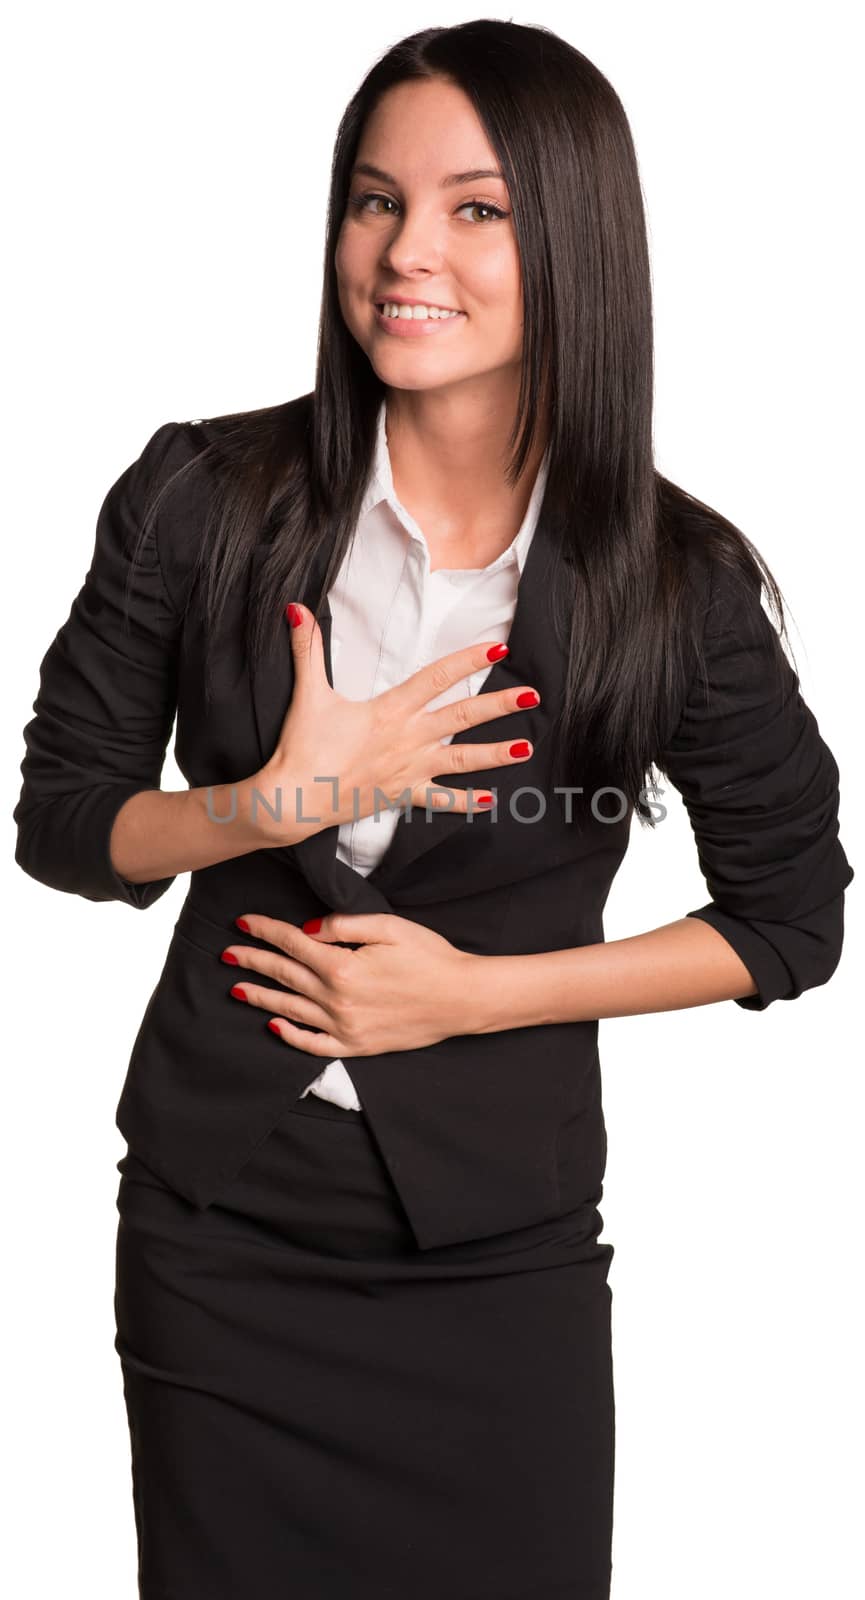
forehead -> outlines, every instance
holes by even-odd
[[[500,173],[499,162],[472,103],[459,87],[443,79],[409,81],[394,86],[381,96],[367,118],[357,149],[355,165],[371,165],[403,182],[439,180],[459,174],[484,170]]]

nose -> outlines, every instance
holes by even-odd
[[[418,211],[395,220],[394,229],[382,255],[382,265],[398,278],[424,270],[432,274],[440,273],[443,258],[441,238],[438,225],[428,214]]]

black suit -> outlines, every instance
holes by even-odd
[[[563,690],[564,658],[555,642],[546,574],[552,552],[542,513],[521,579],[507,658],[491,667],[483,692],[528,682],[539,690],[541,704],[455,736],[454,742],[527,736],[535,746],[529,763],[469,774],[466,782],[498,786],[498,815],[407,812],[380,864],[365,878],[338,860],[333,826],[291,847],[264,850],[193,872],[160,977],[140,1026],[116,1119],[130,1146],[177,1191],[202,1208],[218,1196],[324,1061],[277,1040],[261,1015],[232,1001],[220,950],[243,939],[233,921],[244,909],[299,923],[331,910],[394,913],[424,923],[466,951],[517,955],[602,941],[602,907],[627,846],[631,815],[578,828],[566,819],[566,797],[552,793],[550,727]],[[208,425],[167,423],[111,488],[100,511],[91,569],[43,663],[35,717],[27,726],[16,860],[42,883],[95,900],[120,899],[143,910],[174,880],[132,885],[114,873],[107,848],[113,818],[128,795],[158,786],[176,706],[176,759],[190,787],[239,781],[257,771],[272,753],[291,694],[293,662],[288,624],[279,634],[275,657],[251,686],[237,641],[221,654],[217,697],[208,711],[202,699],[202,630],[197,611],[181,628],[180,611],[204,504],[203,491],[187,488],[172,502],[144,547],[131,595],[132,631],[121,628],[123,589],[144,494],[208,441]],[[732,611],[725,584],[694,551],[694,581],[703,584],[710,696],[696,682],[657,762],[685,797],[712,901],[692,913],[717,927],[749,967],[759,992],[736,1003],[755,1010],[829,979],[843,943],[843,891],[854,875],[837,836],[838,770],[789,668],[780,684],[768,673],[769,624],[754,593],[750,611]],[[349,1069],[421,1248],[488,1235],[557,1214],[562,1130],[585,1171],[586,1195],[597,1194],[606,1160],[595,1020],[453,1037],[422,1050],[350,1058]],[[510,796],[527,784],[549,797],[543,820],[521,823],[511,813]],[[324,567],[320,556],[308,593],[295,597],[313,604]],[[531,793],[513,808],[531,818],[538,804]],[[330,612],[322,623],[329,679]],[[253,552],[254,569],[270,548],[264,539]]]
[[[131,1441],[142,1600],[274,1600],[289,1590],[321,1600],[411,1595],[413,1600],[608,1599],[611,1572],[614,1412],[608,1271],[613,1247],[598,1240],[606,1145],[595,1020],[450,1038],[427,1049],[348,1058],[363,1113],[298,1096],[324,1062],[275,1038],[260,1011],[233,1001],[221,949],[244,941],[233,919],[254,911],[299,924],[326,911],[391,912],[426,924],[466,951],[517,955],[600,942],[604,901],[628,842],[630,815],[577,827],[551,780],[551,722],[562,697],[564,662],[554,640],[548,583],[551,543],[541,514],[520,583],[508,658],[492,667],[482,691],[531,683],[542,702],[454,739],[531,738],[531,761],[469,776],[499,789],[498,814],[406,813],[382,861],[367,878],[341,863],[333,827],[291,848],[264,849],[195,872],[135,1045],[116,1118],[130,1148],[121,1161],[115,1307]],[[219,654],[215,700],[204,705],[201,615],[180,619],[207,494],[200,485],[177,494],[144,545],[131,587],[132,629],[121,626],[129,557],[147,491],[204,444],[209,428],[167,423],[109,492],[99,516],[92,568],[45,660],[24,762],[17,861],[38,880],[87,898],[150,907],[173,880],[133,886],[112,870],[108,846],[113,817],[130,794],[157,787],[176,707],[178,765],[193,788],[247,779],[270,757],[291,695],[293,658],[288,624],[278,630],[275,657],[250,685],[241,647],[241,595]],[[742,956],[760,991],[738,1003],[755,1010],[828,979],[841,952],[843,891],[853,875],[837,837],[837,768],[787,669],[779,683],[768,670],[771,635],[757,596],[741,611],[695,550],[692,572],[703,602],[710,696],[696,679],[657,758],[686,799],[713,902],[691,914],[712,922]],[[312,604],[324,573],[320,560],[304,596]],[[322,621],[329,677],[330,617]]]

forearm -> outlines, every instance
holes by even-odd
[[[262,849],[293,844],[310,832],[310,827],[294,821],[287,805],[281,822],[276,823],[263,802],[270,792],[261,788],[262,774],[240,782],[195,788],[184,791],[145,790],[131,796],[118,811],[111,832],[109,850],[114,871],[131,883],[144,883],[203,868]]]
[[[465,1003],[470,1009],[468,1032],[484,1033],[519,1027],[622,1016],[686,1008],[754,994],[757,989],[749,971],[723,936],[707,923],[695,918],[684,918],[648,932],[620,940],[524,956],[478,957],[472,983],[465,986]]]

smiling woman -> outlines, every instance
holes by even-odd
[[[191,883],[134,1045],[116,1117],[129,1149],[119,1165],[116,1318],[131,1441],[141,1600],[275,1600],[289,1592],[318,1600],[610,1600],[615,1427],[608,1244],[600,1241],[606,1149],[597,1019],[732,1000],[747,1014],[828,982],[841,956],[844,892],[854,876],[838,837],[838,771],[760,599],[781,594],[755,547],[731,522],[657,473],[653,460],[650,272],[640,178],[622,102],[591,61],[546,29],[484,20],[421,32],[394,45],[366,75],[341,121],[332,162],[316,389],[277,407],[161,426],[105,496],[85,584],[44,659],[16,814],[19,864],[52,888],[147,909],[187,870]],[[669,925],[608,945],[602,911],[636,818],[653,827],[653,769],[665,771],[684,797],[711,899]],[[164,794],[158,781],[176,712],[176,757],[188,789]]]

